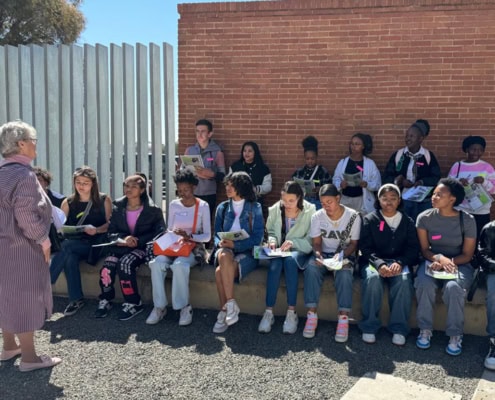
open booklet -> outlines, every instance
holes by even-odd
[[[343,177],[349,187],[359,187],[362,181],[362,172],[358,172],[353,174],[345,173],[344,172]]]
[[[425,200],[426,198],[434,188],[434,187],[427,186],[423,186],[419,185],[419,186],[408,188],[409,189],[403,191],[402,196],[403,200],[407,200],[415,202],[421,202]]]
[[[290,251],[283,251],[279,248],[275,249],[272,249],[268,247],[263,247],[263,250],[267,256],[271,258],[276,257],[288,257],[292,255],[292,252]]]
[[[431,267],[432,262],[430,261],[426,261],[425,266],[425,274],[432,277],[436,279],[442,279],[446,280],[457,279],[459,276],[457,269],[456,272],[450,273],[444,270],[436,271],[438,270],[433,270]]]
[[[75,226],[63,225],[60,230],[65,234],[70,234],[83,233],[86,228],[91,228],[94,226],[90,225],[77,225]]]
[[[251,236],[243,229],[239,230],[241,231],[223,232],[217,232],[218,236],[222,239],[235,241],[242,240],[249,238]]]
[[[473,183],[464,187],[465,193],[465,203],[468,204],[472,211],[475,211],[487,204],[489,204],[492,202],[492,198],[489,192],[487,192],[485,188],[480,184]]]
[[[322,260],[318,260],[329,270],[334,271],[342,269],[343,265],[343,260],[344,258],[343,251],[339,251],[341,252],[335,254],[334,256],[330,258],[326,258]]]
[[[118,238],[109,242],[100,244],[92,245],[92,247],[100,247],[116,245],[121,244],[125,244],[126,242],[125,240],[121,238]]]
[[[299,178],[294,178],[294,181],[300,185],[302,189],[306,196],[311,195],[313,192],[315,188],[315,184],[314,180],[307,180]]]
[[[185,167],[194,169],[196,167],[204,167],[203,158],[199,155],[181,155],[180,157],[182,165]]]

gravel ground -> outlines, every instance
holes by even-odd
[[[356,326],[351,326],[349,342],[345,345],[334,343],[335,323],[320,321],[316,337],[309,340],[302,337],[304,319],[300,319],[298,332],[294,335],[282,335],[283,317],[278,317],[271,333],[262,335],[257,332],[259,317],[242,315],[239,322],[222,335],[214,335],[211,331],[217,311],[195,310],[193,323],[188,327],[178,327],[178,313],[170,310],[165,319],[154,327],[144,324],[151,307],[130,321],[116,321],[117,309],[112,310],[107,319],[97,320],[92,317],[97,302],[92,300],[74,316],[63,318],[62,313],[67,299],[55,298],[54,315],[37,334],[38,352],[63,357],[63,363],[50,370],[20,373],[17,367],[19,360],[0,363],[0,400],[21,399],[158,399],[168,398],[179,399],[339,399],[367,372],[380,372],[460,394],[466,399],[471,399],[483,371],[483,361],[487,344],[486,338],[466,335],[464,339],[464,353],[455,359],[444,352],[447,339],[442,332],[435,332],[430,351],[418,351],[414,345],[416,330],[409,338],[405,347],[399,348],[391,344],[391,336],[383,330],[377,335],[377,344],[365,345]]]

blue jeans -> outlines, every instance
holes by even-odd
[[[492,274],[487,274],[486,278],[487,284],[487,296],[486,300],[487,314],[487,332],[490,337],[495,337],[495,274],[491,273]]]
[[[51,262],[50,267],[51,283],[54,285],[63,269],[66,277],[69,297],[69,301],[76,301],[82,299],[84,296],[82,290],[81,277],[80,275],[79,264],[82,259],[86,259],[91,249],[91,245],[89,242],[81,240],[73,240],[67,239],[62,242],[62,247],[60,252],[56,253]]]
[[[294,252],[298,261],[292,256],[283,258],[281,257],[270,260],[270,263],[267,276],[266,299],[266,307],[272,307],[275,305],[277,293],[279,288],[282,270],[284,271],[285,280],[286,282],[287,300],[288,306],[296,306],[298,285],[298,265],[304,265],[310,256],[300,252]]]
[[[466,295],[472,280],[474,271],[470,264],[458,265],[459,279],[446,280],[436,279],[425,274],[425,266],[423,261],[417,271],[417,276],[414,285],[416,291],[417,303],[417,321],[419,329],[433,330],[433,311],[435,303],[436,293],[436,288],[442,288],[442,299],[447,308],[447,315],[446,328],[445,332],[447,336],[458,336],[463,334],[464,318],[464,308]]]
[[[317,264],[313,255],[304,271],[304,296],[305,306],[308,308],[314,308],[318,306],[321,289],[324,279],[324,278],[329,272],[324,266]],[[352,308],[353,282],[353,269],[342,269],[334,272],[335,281],[334,281],[337,298],[338,310],[350,312]]]
[[[416,202],[408,200],[403,200],[403,210],[407,216],[408,215],[415,222],[416,222],[417,216],[422,212],[428,209],[432,208],[431,198],[428,199],[422,202]]]
[[[408,322],[410,316],[413,292],[412,278],[410,274],[398,275],[393,277],[385,278],[381,277],[377,271],[373,266],[368,266],[362,270],[362,295],[361,299],[362,307],[362,319],[358,326],[363,333],[371,333],[375,334],[381,326],[380,313],[383,297],[385,284],[389,285],[389,298],[390,318],[388,326],[388,330],[392,333],[407,336],[410,330]]]

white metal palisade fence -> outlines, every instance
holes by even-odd
[[[97,171],[100,183],[100,190],[116,198],[123,195],[122,184],[124,177],[137,171],[142,171],[148,175],[150,170],[153,183],[153,199],[158,205],[162,204],[162,192],[176,194],[172,177],[174,173],[175,141],[173,70],[173,48],[164,42],[161,50],[159,45],[150,43],[148,47],[141,44],[116,46],[89,45],[0,46],[0,125],[17,118],[34,125],[38,133],[37,158],[34,163],[51,171],[54,177],[51,188],[68,196],[72,191],[72,174],[76,167],[88,165]],[[170,168],[161,164],[165,158]],[[164,143],[165,157],[161,156]],[[166,187],[162,188],[163,179]]]

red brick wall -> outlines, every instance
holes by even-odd
[[[404,143],[404,130],[418,118],[427,118],[431,125],[430,135],[423,144],[437,155],[444,175],[455,161],[463,157],[460,145],[462,138],[470,134],[484,135],[488,143],[485,159],[495,164],[495,60],[495,2],[486,0],[287,0],[262,2],[179,4],[179,152],[195,142],[194,121],[200,118],[209,118],[214,124],[214,138],[224,146],[228,165],[238,158],[243,141],[253,140],[258,143],[274,177],[274,191],[267,204],[275,200],[282,185],[304,161],[300,142],[308,134],[316,135],[320,142],[320,161],[332,174],[338,161],[346,155],[350,136],[356,132],[367,132],[373,136],[375,148],[371,156],[382,171],[390,154]]]

